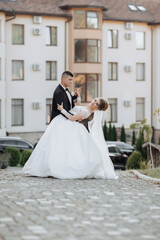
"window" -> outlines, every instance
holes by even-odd
[[[111,62],[109,63],[108,64],[108,80],[114,80],[114,81],[118,80],[118,63]]]
[[[12,26],[12,44],[24,44],[24,25],[14,24]]]
[[[140,49],[145,49],[145,32],[136,32],[136,49],[142,50]]]
[[[84,28],[93,29],[98,29],[100,24],[99,25],[100,19],[100,13],[95,11],[90,11],[76,10],[74,13],[74,26],[75,28],[79,28],[86,29]]]
[[[137,7],[141,12],[145,12],[146,10],[146,8],[145,7],[141,5],[137,5]]]
[[[136,80],[139,81],[144,81],[145,79],[145,64],[143,63],[136,63]]]
[[[12,126],[20,126],[24,125],[24,100],[22,99],[12,99]]]
[[[118,48],[118,30],[108,30],[108,47],[111,48]]]
[[[115,98],[110,98],[108,99],[109,103],[110,111],[109,110],[110,115],[109,118],[109,122],[117,122],[117,99]]]
[[[46,61],[46,80],[57,80],[57,62],[55,61]]]
[[[100,88],[100,75],[98,74],[76,74],[75,79],[74,77],[74,82],[75,88],[78,87],[82,87],[82,95],[81,93],[82,102],[89,102],[93,99],[99,96]]]
[[[22,60],[12,60],[12,80],[24,80],[24,61]]]
[[[54,26],[50,27],[52,26],[47,26],[46,29],[46,45],[51,46],[57,46],[57,27],[52,27]]]
[[[52,99],[46,99],[46,124],[49,124],[50,122],[51,113],[52,109]]]
[[[86,63],[84,62],[93,63],[99,63],[100,61],[100,40],[95,40],[77,39],[79,40],[75,40],[75,62],[80,63]]]
[[[1,19],[0,22],[0,43],[1,41],[1,33],[2,35],[1,30]]]
[[[136,122],[138,122],[142,121],[145,117],[145,99],[143,98],[136,98]]]
[[[1,127],[1,120],[2,122],[1,118],[2,114],[1,109],[1,98],[0,101],[0,129]]]
[[[2,79],[1,72],[2,67],[1,66],[1,57],[0,60],[0,81]]]
[[[128,4],[128,8],[132,11],[138,11],[137,7],[136,6],[132,4]]]

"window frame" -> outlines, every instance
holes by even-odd
[[[46,113],[45,120],[47,126],[50,122],[52,110],[52,102],[52,98],[46,98]],[[48,123],[47,120],[47,116],[48,118],[47,114],[47,107],[49,107],[50,113],[50,119],[48,119],[49,121]],[[51,101],[51,103],[47,103],[48,100]]]
[[[145,78],[145,74],[146,76],[145,72],[146,66],[145,68],[145,63],[143,63],[137,62],[136,65],[136,81],[145,81],[146,79]],[[143,79],[138,79],[137,76],[137,68],[138,64],[142,64],[143,66]]]
[[[12,77],[12,81],[24,81],[24,60],[12,60],[12,74],[13,76],[13,62],[22,62],[22,66],[23,68],[22,71],[23,69],[23,74],[22,79],[15,79]]]
[[[108,62],[108,81],[118,81],[118,62]],[[116,64],[116,79],[113,78],[113,65]],[[111,78],[109,78],[109,64],[111,64]]]
[[[108,35],[110,31],[111,32],[111,36],[112,40],[111,38],[112,42],[112,46],[109,46],[109,40],[108,43],[108,48],[111,49],[118,49],[119,47],[119,30],[115,29],[108,29]],[[113,31],[117,31],[117,32],[116,46],[114,48],[113,44],[114,46],[113,42],[114,44],[113,37]],[[109,36],[108,37],[109,39]]]
[[[146,50],[146,32],[142,31],[136,31],[136,50]],[[143,43],[144,47],[142,48],[138,48],[137,45],[137,33],[143,33],[144,39],[143,38]]]
[[[100,12],[99,11],[87,10],[74,10],[74,29],[87,29],[96,30],[100,29]],[[75,26],[75,12],[79,12],[77,11],[81,12],[79,11],[84,12],[85,12],[85,25],[84,23],[85,26],[84,27],[80,27],[80,28]],[[88,27],[88,21],[87,23],[88,18],[87,14],[88,12],[92,12],[96,13],[97,17],[96,20],[97,18],[97,24],[98,22],[97,26],[98,24],[97,28],[92,28]]]
[[[57,61],[54,61],[50,60],[52,61],[48,60],[46,62],[46,81],[57,81]],[[55,63],[56,64],[56,68],[55,79],[51,78],[52,76],[52,64]],[[48,78],[47,80],[47,63],[51,64],[50,65],[50,75],[49,73],[50,77],[49,80]]]
[[[46,47],[47,46],[57,47],[58,45],[58,36],[57,32],[58,34],[57,27],[58,26],[46,26],[46,28],[49,28],[50,38],[50,40],[51,44],[49,44],[45,43]],[[56,30],[56,43],[54,46],[52,43],[51,30],[53,28],[57,29]]]
[[[101,63],[101,41],[100,39],[74,39],[74,63],[82,64],[85,63],[97,64]],[[83,62],[76,62],[76,51],[75,42],[78,40],[84,40],[85,44],[84,48],[85,50],[85,54],[84,52],[85,57],[85,61]],[[96,47],[97,51],[97,62],[88,62],[88,40],[93,40],[97,41]],[[100,46],[98,46],[99,44]]]
[[[110,111],[110,118],[109,122],[112,123],[117,123],[118,121],[118,99],[116,98],[108,98],[109,105]],[[113,110],[112,106],[115,105],[116,107],[116,118],[114,122],[113,120],[113,113],[112,115]],[[117,101],[114,101],[117,103],[111,103],[111,99],[112,101],[113,99]]]
[[[17,99],[13,98],[15,99],[11,99],[11,126],[15,127],[18,126],[16,127],[20,126],[24,126],[24,99],[20,98],[15,98]],[[18,106],[16,105],[13,105],[13,101],[15,100],[22,100],[22,105],[17,105],[20,106],[22,106],[22,118],[21,121],[22,119],[22,124],[13,124],[13,106]]]
[[[25,25],[23,24],[12,24],[12,45],[24,45],[25,43]],[[15,25],[19,26],[23,26],[23,43],[14,43],[13,40],[13,26],[15,26]]]
[[[137,97],[136,100],[136,122],[141,122],[145,117],[145,98],[143,97],[144,98],[140,97],[141,98]],[[142,119],[137,119],[137,114],[138,116],[137,111],[137,105],[140,104],[138,105],[143,104],[143,115]],[[137,103],[137,100],[141,100],[139,99],[143,100],[143,103]]]
[[[96,81],[92,81],[97,83],[97,98],[99,96],[100,88],[100,81],[101,75],[98,73],[89,74],[91,73],[87,74],[89,73],[76,73],[75,76],[76,79],[76,76],[80,75],[84,75],[85,77],[85,100],[81,102],[83,103],[87,103],[91,102],[87,100],[87,83],[91,80],[88,80],[89,75],[95,75],[96,77]],[[75,81],[74,84],[75,86]]]

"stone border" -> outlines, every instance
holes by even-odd
[[[160,183],[160,179],[153,178],[142,174],[136,170],[131,170],[128,172],[133,173],[141,179],[146,180],[152,181],[152,182],[156,183]]]

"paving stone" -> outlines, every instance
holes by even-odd
[[[54,239],[63,240],[140,240],[151,239],[160,240],[159,226],[160,218],[160,203],[159,199],[160,191],[160,186],[143,180],[138,179],[133,175],[126,171],[116,171],[120,178],[117,180],[91,179],[83,180],[78,179],[74,180],[62,180],[51,178],[28,177],[22,174],[21,168],[10,168],[0,171],[0,239],[5,240],[52,240]]]

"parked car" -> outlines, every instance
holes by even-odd
[[[14,147],[18,148],[22,153],[23,150],[34,149],[34,147],[32,143],[26,140],[16,137],[0,137],[0,152],[2,153],[4,149],[5,151],[6,147]]]
[[[117,141],[108,141],[105,143],[109,144],[113,144],[117,146],[120,150],[120,151],[128,156],[130,156],[133,151],[135,151],[135,148],[132,146],[123,142]]]
[[[119,148],[115,145],[111,144],[113,145],[109,145],[108,143],[108,147],[109,155],[112,161],[115,168],[116,169],[120,169],[124,170],[126,169],[127,159],[128,161],[128,156],[121,152]]]

